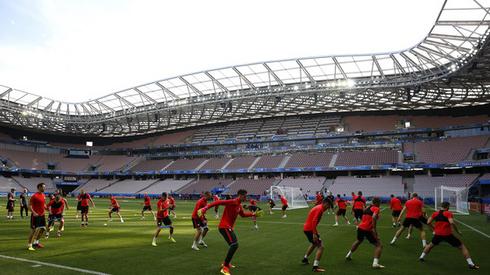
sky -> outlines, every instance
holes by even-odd
[[[433,24],[444,0],[259,0],[236,1],[232,0],[189,0],[169,1],[133,0],[0,0],[0,84],[58,100],[69,102],[81,102],[138,85],[183,74],[221,67],[248,63],[300,57],[383,52],[405,49],[422,40]]]

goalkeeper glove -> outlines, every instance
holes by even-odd
[[[259,210],[255,212],[255,216],[258,217],[262,217],[264,215],[264,211],[263,210]]]
[[[202,207],[204,208],[199,209],[197,212],[198,217],[202,218],[205,213],[206,212],[208,208],[206,207]]]

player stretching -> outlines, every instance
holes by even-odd
[[[25,215],[27,218],[28,214],[28,209],[27,198],[28,196],[27,189],[24,189],[22,194],[19,196],[20,200],[20,214],[22,219],[23,217],[23,213],[25,210]]]
[[[392,226],[395,227],[399,225],[399,224],[397,221],[400,216],[401,211],[403,207],[402,208],[402,204],[399,198],[395,197],[393,194],[389,197],[391,197],[390,204],[390,208],[392,211]]]
[[[192,220],[193,226],[196,230],[193,243],[191,248],[194,250],[199,251],[198,245],[201,245],[207,248],[207,244],[203,240],[209,230],[208,227],[207,220],[204,214],[200,218],[198,215],[198,210],[206,206],[208,201],[213,198],[210,192],[206,191],[201,198],[197,201],[194,209],[192,213]]]
[[[46,231],[46,239],[49,238],[49,232],[53,230],[54,226],[54,224],[57,220],[59,223],[59,227],[57,232],[57,236],[59,237],[61,236],[61,232],[64,231],[64,219],[63,214],[65,207],[69,209],[68,205],[65,199],[60,196],[62,195],[58,194],[57,194],[54,199],[55,200],[51,200],[48,204],[47,207],[49,211],[48,224]]]
[[[168,210],[170,206],[167,193],[163,192],[160,199],[157,204],[157,229],[154,235],[152,243],[153,246],[157,246],[157,238],[161,230],[165,228],[169,228],[170,230],[168,239],[173,242],[175,243],[176,242],[174,238],[173,237],[174,227],[172,226],[172,222],[170,219]]]
[[[437,245],[442,241],[448,242],[451,246],[458,248],[461,252],[466,260],[470,269],[479,269],[478,265],[474,264],[472,260],[468,250],[464,244],[457,237],[452,234],[452,228],[461,235],[461,233],[455,224],[453,218],[453,214],[449,210],[450,202],[443,202],[441,206],[441,210],[432,214],[432,215],[428,220],[428,225],[435,221],[435,233],[432,240],[424,249],[419,259],[421,262],[425,261],[425,256],[431,251],[433,247]]]
[[[35,250],[34,247],[39,248],[43,248],[44,246],[38,242],[46,228],[45,212],[46,208],[45,201],[45,194],[44,196],[45,184],[40,182],[37,186],[37,192],[31,197],[29,202],[29,206],[31,213],[31,221],[30,225],[31,227],[31,231],[28,242],[28,250],[33,251]]]
[[[15,189],[12,188],[10,192],[8,194],[6,210],[7,208],[7,219],[13,219],[13,215],[15,207]]]
[[[339,193],[335,202],[338,208],[335,218],[335,222],[334,226],[338,226],[338,220],[340,216],[342,216],[348,225],[349,224],[350,224],[349,220],[345,217],[347,206],[347,204],[348,202],[342,198],[341,197]]]
[[[421,237],[423,247],[427,246],[426,239],[426,235],[422,223],[420,219],[423,215],[423,209],[424,205],[422,201],[418,197],[417,193],[412,193],[412,199],[408,200],[405,204],[396,222],[398,224],[404,212],[406,211],[406,216],[403,222],[402,227],[398,230],[390,243],[391,245],[395,244],[397,239],[403,232],[407,228],[411,226],[417,228],[420,232],[420,239]]]
[[[112,213],[116,213],[120,219],[120,222],[123,223],[124,223],[124,221],[120,213],[120,206],[116,199],[112,194],[110,197],[111,205],[111,207],[108,213],[109,218],[109,222],[112,222]]]
[[[149,197],[147,193],[145,193],[144,198],[144,204],[143,208],[141,212],[141,219],[143,220],[145,218],[144,213],[146,211],[150,211],[153,216],[154,220],[156,220],[156,217],[153,211],[152,212],[151,202],[151,198]]]
[[[215,206],[214,208],[215,216],[216,219],[219,219],[219,206]],[[213,201],[219,201],[220,199],[220,198],[216,193],[213,197]]]
[[[357,196],[352,193],[353,197],[353,207],[352,209],[354,216],[356,224],[360,223],[359,222],[362,218],[364,210],[364,208],[366,204],[366,199],[362,196],[362,192],[360,191],[358,191],[358,195]]]
[[[84,227],[84,226],[88,226],[88,220],[89,206],[89,202],[91,203],[94,208],[95,208],[95,205],[90,195],[83,190],[81,190],[81,192],[79,196],[80,201],[81,221],[81,226]]]
[[[257,201],[252,198],[249,201],[250,204],[246,207],[244,207],[250,211],[250,212],[254,213],[262,210],[261,208],[257,206]],[[259,229],[257,224],[257,220],[255,215],[251,217],[254,225],[254,229],[257,230]]]
[[[288,209],[288,202],[286,198],[284,196],[280,195],[279,195],[282,205],[282,218],[286,218],[287,217],[286,212],[287,207]]]
[[[376,225],[380,215],[380,199],[376,197],[372,199],[372,205],[365,209],[362,216],[361,222],[358,226],[357,233],[357,240],[353,244],[350,250],[346,256],[346,260],[351,260],[352,255],[363,241],[366,238],[369,242],[375,246],[373,263],[371,267],[378,269],[384,268],[384,266],[379,264],[379,260],[381,256],[382,250],[382,245],[377,233]]]
[[[233,229],[237,216],[245,217],[260,216],[262,215],[262,211],[258,211],[257,213],[245,212],[244,213],[241,203],[247,200],[247,190],[240,189],[237,193],[237,198],[233,199],[216,201],[198,210],[198,215],[200,216],[204,215],[207,210],[208,209],[218,205],[224,205],[225,207],[221,220],[218,227],[220,232],[229,246],[228,252],[221,269],[221,273],[225,275],[230,275],[230,267],[232,267],[231,262],[234,254],[238,248],[238,241]]]
[[[273,199],[271,198],[269,198],[268,201],[270,211],[269,212],[272,216],[273,212],[274,211],[272,211],[276,204],[275,203]]]
[[[313,266],[313,272],[325,272],[324,268],[319,267],[319,263],[324,249],[323,242],[320,238],[320,235],[318,234],[317,227],[321,219],[324,212],[330,207],[331,203],[330,199],[325,198],[320,205],[317,205],[311,209],[304,224],[304,233],[311,244],[308,248],[303,258],[302,263],[306,265],[309,264],[308,257],[312,254],[315,249],[317,249]]]
[[[177,218],[175,210],[176,205],[175,200],[173,197],[174,196],[169,195],[168,198],[170,207],[169,208],[170,213],[172,213],[173,217],[176,218]]]

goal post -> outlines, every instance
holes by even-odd
[[[296,187],[273,186],[271,186],[270,191],[270,195],[271,199],[277,202],[274,209],[281,209],[282,205],[280,201],[279,195],[283,196],[287,199],[288,203],[288,209],[294,209],[307,208],[309,207],[303,193],[300,188]]]
[[[450,208],[449,210],[459,214],[467,215],[469,214],[468,197],[468,187],[456,187],[440,186],[435,188],[434,198],[435,206],[434,204],[436,210],[440,208],[442,203],[446,201],[450,203]]]

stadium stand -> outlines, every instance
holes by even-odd
[[[134,166],[129,169],[132,171],[159,171],[166,167],[167,166],[172,162],[172,160],[164,159],[160,160],[143,160]]]
[[[253,163],[256,159],[256,157],[252,156],[241,156],[243,157],[238,157],[233,159],[229,165],[225,168],[226,170],[243,169],[248,169]]]
[[[29,178],[19,176],[15,176],[11,178],[16,181],[21,186],[26,188],[29,192],[36,192],[37,190],[37,184],[42,183],[40,182],[45,183],[46,186],[45,191],[49,193],[50,192],[54,192],[56,189],[56,187],[52,180],[48,178],[31,177]]]
[[[117,194],[134,194],[139,193],[137,192],[146,188],[157,181],[158,180],[151,179],[153,180],[142,180],[124,179],[126,180],[118,181],[113,183],[107,187],[97,191],[100,193]]]
[[[222,169],[226,163],[227,163],[232,159],[224,158],[211,158],[199,169],[202,170],[215,170]]]
[[[452,187],[461,187],[470,186],[477,178],[479,174],[455,174],[453,175],[446,175],[438,177],[433,176],[421,175],[415,175],[415,179],[413,187],[413,192],[418,193],[422,197],[434,197],[435,188],[442,185]]]
[[[16,181],[11,178],[0,176],[0,192],[10,192],[10,191],[12,188],[16,190],[16,192],[22,191],[23,190],[23,186],[19,185]]]
[[[155,195],[164,192],[170,193],[174,193],[185,186],[189,184],[193,181],[193,179],[185,180],[180,180],[167,179],[163,180],[157,181],[153,183],[146,188],[139,191],[138,193],[142,194],[146,193]]]
[[[263,155],[265,156],[261,156],[259,160],[257,162],[253,167],[254,168],[278,168],[284,158],[284,156],[278,155],[280,156],[275,156]]]
[[[184,194],[200,194],[205,191],[209,191],[216,187],[224,188],[231,184],[234,181],[230,179],[201,179],[193,182],[179,190],[178,191],[179,193]]]
[[[280,179],[268,178],[263,178],[259,179],[238,179],[232,183],[224,193],[227,194],[236,194],[237,191],[241,189],[246,189],[250,195],[263,195],[268,191],[270,187],[279,183]]]
[[[301,190],[305,193],[311,194],[320,191],[324,188],[324,184],[326,180],[326,178],[322,177],[300,177],[298,178],[286,178],[280,181],[277,185],[277,186],[288,187],[296,187],[301,188]]]
[[[347,151],[339,152],[337,159],[334,166],[352,166],[369,165],[373,165],[394,164],[399,162],[399,152],[392,150],[376,150],[372,151],[361,151],[357,152],[353,151]]]
[[[111,180],[103,179],[90,179],[90,180],[76,188],[76,189],[72,192],[76,194],[79,193],[82,188],[85,192],[89,193],[93,193],[98,192],[111,185],[119,181],[120,180],[114,179],[109,179]]]
[[[373,196],[388,197],[392,194],[399,196],[404,196],[404,186],[402,183],[402,176],[392,176],[370,177],[360,177],[340,176],[335,179],[334,183],[330,187],[330,191],[334,194],[349,194],[352,192],[362,191],[364,196]]]
[[[131,164],[136,162],[141,158],[137,157],[132,157],[117,155],[102,155],[95,165],[97,171],[124,171],[128,169]]]
[[[314,154],[300,153],[296,153],[292,154],[288,162],[286,163],[285,168],[293,168],[302,167],[306,168],[317,167],[329,167],[334,153],[320,153]]]
[[[179,159],[175,161],[169,166],[164,169],[169,171],[176,170],[194,170],[198,168],[206,159],[199,158],[196,158],[192,159]]]

